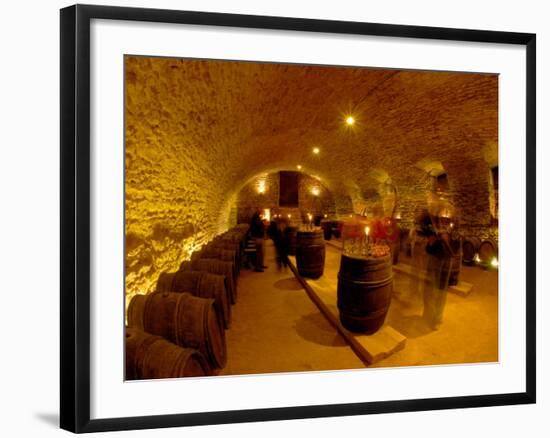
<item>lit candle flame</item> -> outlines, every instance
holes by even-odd
[[[367,226],[365,228],[365,235],[368,236],[370,232],[370,228],[371,227]]]
[[[495,256],[491,261],[491,266],[495,268],[498,268],[499,264],[498,260]]]

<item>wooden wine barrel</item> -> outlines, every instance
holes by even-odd
[[[147,295],[137,295],[131,301],[128,310],[128,326],[140,328],[147,332],[161,337],[180,346],[197,349],[203,354],[213,368],[223,368],[226,363],[226,352],[225,333],[214,304],[214,300],[196,297],[188,293],[155,292]]]
[[[229,292],[226,287],[225,277],[221,275],[201,272],[202,276],[197,286],[196,295],[202,298],[209,298],[214,299],[226,329],[230,327],[232,314],[231,303],[231,297]]]
[[[190,271],[194,270],[193,267],[193,265],[191,261],[184,261],[180,264],[179,271]]]
[[[180,271],[173,273],[164,273],[159,277],[156,292],[175,292],[179,293],[188,292],[195,296],[203,298],[210,298],[215,300],[216,309],[223,323],[224,328],[229,328],[231,317],[230,297],[225,285],[225,277],[220,275],[212,274],[201,271]]]
[[[489,266],[494,258],[498,258],[498,244],[494,239],[488,238],[483,240],[479,247],[478,251],[480,262],[483,266]]]
[[[137,329],[144,330],[143,320],[143,316],[145,305],[147,301],[147,295],[138,294],[133,297],[130,302],[127,309],[127,317],[128,325],[132,327]]]
[[[375,333],[383,324],[391,302],[393,279],[391,260],[390,256],[370,258],[342,255],[338,277],[337,298],[337,305],[339,310],[341,323],[349,330],[369,334]]]
[[[480,239],[474,236],[470,236],[463,239],[462,246],[462,251],[463,263],[467,265],[473,265],[475,262],[474,258],[476,253],[478,253],[479,247],[481,243]]]
[[[237,256],[238,252],[236,249],[228,249],[218,246],[214,244],[208,244],[200,253],[200,258],[210,258],[219,260],[224,261],[231,262],[233,266],[233,272],[234,278],[237,278],[239,274],[238,263],[237,264],[238,258]]]
[[[166,272],[161,274],[157,282],[156,291],[159,292],[188,292],[193,293],[197,290],[197,286],[203,273],[199,272],[194,272],[179,271],[171,273]]]
[[[126,380],[192,377],[205,376],[211,374],[209,364],[201,353],[194,349],[180,347],[165,340],[161,337],[146,333],[136,328],[127,327],[125,335],[126,348],[125,353]]]
[[[326,241],[331,240],[332,234],[332,230],[333,222],[328,220],[322,220],[320,224],[323,231],[323,236]]]
[[[285,230],[285,236],[287,244],[288,252],[289,255],[296,255],[297,236],[298,228],[295,226],[288,226]]]
[[[222,275],[225,277],[226,287],[230,295],[230,300],[232,304],[236,303],[237,297],[237,286],[235,277],[233,275],[233,266],[231,262],[226,262],[214,259],[202,259],[202,258],[193,264],[193,270],[197,270],[215,274]]]
[[[298,271],[301,276],[315,279],[322,276],[324,271],[325,257],[325,244],[323,238],[322,230],[312,230],[310,231],[297,231],[296,256],[296,262]]]

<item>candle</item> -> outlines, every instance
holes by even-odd
[[[370,246],[370,237],[369,239],[370,227],[368,226],[365,227],[366,243],[366,250],[367,254],[368,254]]]

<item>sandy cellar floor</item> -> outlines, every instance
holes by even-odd
[[[262,273],[242,269],[239,279],[237,303],[233,306],[232,325],[226,332],[228,363],[219,375],[285,372],[363,368],[365,366],[335,329],[329,324],[311,301],[294,276],[290,269],[278,271],[275,261],[275,251],[271,240],[265,240],[266,251],[265,264],[269,267]]]
[[[231,328],[226,331],[228,362],[221,375],[362,368],[366,366],[355,354],[333,326],[328,322],[309,298],[290,270],[280,272],[275,265],[273,243],[266,239],[266,263],[268,267],[263,274],[242,269],[238,289],[238,302],[233,308],[233,320]],[[498,361],[498,273],[486,271],[473,267],[464,267],[461,273],[461,280],[473,283],[475,287],[469,296],[463,297],[448,293],[444,322],[438,331],[430,331],[420,316],[422,312],[421,293],[411,293],[411,276],[394,273],[394,296],[386,322],[408,338],[404,349],[371,366],[377,367],[484,362]],[[340,252],[327,244],[327,263],[324,275],[337,275]]]

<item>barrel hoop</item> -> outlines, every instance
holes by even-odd
[[[202,345],[205,340],[199,340],[195,339],[195,335],[192,330],[185,330],[178,324],[182,310],[182,306],[184,307],[190,303],[186,303],[191,297],[191,295],[186,293],[181,295],[177,302],[176,308],[174,314],[175,339],[177,345],[184,345],[189,348],[195,348],[202,351]]]
[[[158,342],[162,338],[153,335],[144,339],[138,346],[135,351],[135,355],[134,360],[135,369],[134,375],[138,378],[143,378],[143,373],[144,363],[146,359],[146,353],[154,343]]]
[[[368,313],[355,313],[344,308],[343,311],[344,315],[351,318],[359,319],[363,320],[374,319],[386,314],[389,308],[389,305]]]
[[[339,281],[352,282],[352,283],[362,285],[375,287],[384,286],[391,283],[393,280],[393,274],[390,276],[381,280],[375,281],[367,281],[353,280],[347,277],[343,276],[339,273],[338,275],[338,279]]]

